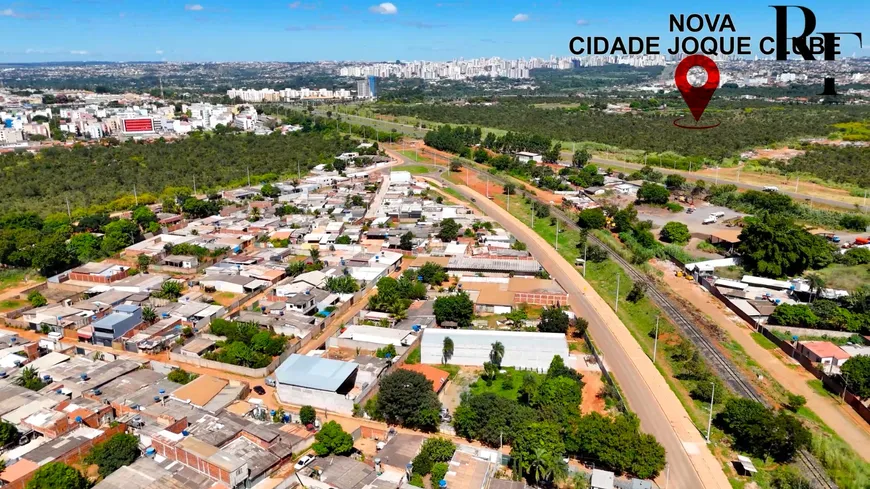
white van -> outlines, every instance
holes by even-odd
[[[777,186],[765,186],[764,188],[763,186],[763,191],[768,192],[778,192],[779,190]]]
[[[705,220],[701,223],[705,225],[708,224],[716,223],[718,218],[712,215],[711,215],[704,219]]]
[[[720,218],[725,216],[725,213],[720,211],[721,212],[715,212],[710,214],[711,217]]]

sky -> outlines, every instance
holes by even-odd
[[[818,18],[818,31],[859,31],[866,36],[863,50],[851,36],[844,41],[843,55],[870,56],[870,2],[858,0],[779,2],[755,0],[661,2],[648,0],[601,1],[459,0],[337,0],[233,1],[223,0],[27,0],[3,4],[0,0],[0,62],[91,61],[305,61],[328,60],[366,61],[403,60],[445,60],[497,55],[504,58],[570,56],[569,41],[574,36],[663,36],[662,47],[670,45],[669,14],[730,14],[737,32],[723,35],[752,36],[754,46],[762,36],[773,35],[775,18],[770,3],[799,4],[814,10]],[[796,31],[803,23],[796,11],[792,18]],[[694,35],[712,35],[707,30]]]

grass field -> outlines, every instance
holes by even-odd
[[[23,300],[11,299],[0,301],[0,312],[5,312],[9,311],[14,310],[27,304],[27,301]]]
[[[459,366],[453,365],[443,364],[433,365],[433,366],[448,373],[449,375],[448,379],[452,380],[455,379],[459,372],[460,368]]]
[[[775,350],[779,348],[771,341],[762,335],[763,334],[753,332],[751,335],[752,337],[759,345],[768,350]]]
[[[824,281],[827,287],[836,289],[853,290],[864,284],[870,283],[870,266],[866,265],[861,265],[849,266],[838,264],[833,264],[823,269],[812,272],[818,274]]]
[[[425,166],[421,165],[405,164],[406,165],[401,165],[392,169],[395,171],[407,171],[411,173],[416,175],[430,173],[431,169]]]
[[[522,384],[523,378],[526,372],[521,371],[517,371],[511,368],[507,368],[505,374],[499,374],[497,378],[487,385],[486,381],[481,378],[471,385],[471,390],[472,394],[477,395],[489,392],[508,399],[516,400],[518,395],[518,391]]]
[[[432,160],[425,156],[421,155],[417,152],[413,150],[399,150],[398,152],[403,155],[415,161],[415,162],[431,164]]]

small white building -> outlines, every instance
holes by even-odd
[[[531,161],[538,163],[542,163],[542,155],[537,153],[529,152],[518,152],[514,154],[520,163],[527,163]]]

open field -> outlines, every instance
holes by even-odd
[[[405,164],[407,165],[401,165],[393,168],[392,171],[406,171],[416,175],[419,174],[425,174],[430,172],[430,168],[422,165]]]
[[[823,279],[827,287],[832,288],[850,291],[864,285],[870,284],[870,266],[866,265],[862,265],[848,266],[840,264],[832,264],[822,269],[813,271],[810,273],[816,273]]]

